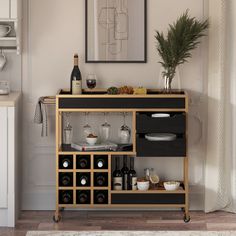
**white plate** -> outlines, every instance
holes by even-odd
[[[152,118],[163,118],[170,117],[170,114],[166,113],[154,113],[156,114],[152,114]]]
[[[147,140],[152,141],[171,141],[175,140],[177,136],[175,134],[167,133],[154,133],[150,134],[146,134],[145,137]]]

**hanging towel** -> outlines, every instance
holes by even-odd
[[[44,137],[48,136],[48,124],[47,111],[46,106],[43,102],[44,98],[42,97],[40,97],[38,101],[36,106],[34,119],[34,123],[38,124],[42,124],[42,127],[41,136]]]

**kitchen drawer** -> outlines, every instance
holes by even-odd
[[[184,137],[179,137],[175,140],[171,141],[149,141],[147,140],[142,136],[137,135],[136,144],[137,156],[140,157],[185,157],[186,155],[186,138]]]
[[[136,127],[137,133],[166,133],[166,132],[170,133],[174,133],[178,134],[185,133],[186,129],[186,114],[184,113],[177,113],[171,114],[171,117],[161,118],[154,118],[150,116],[154,113],[137,113],[136,120]]]
[[[119,194],[114,193],[116,194],[111,194],[111,204],[158,204],[185,204],[185,194],[183,193],[179,194],[181,193],[174,194],[166,193],[159,194],[153,193],[148,194],[146,192],[145,194],[139,193],[129,193],[131,194],[124,193],[126,194],[118,193]]]

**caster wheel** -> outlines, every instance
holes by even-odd
[[[189,223],[191,219],[189,215],[187,218],[185,214],[184,218],[184,222],[187,223]]]
[[[55,214],[53,217],[53,221],[56,223],[59,223],[61,220],[61,216],[59,214],[56,218]]]

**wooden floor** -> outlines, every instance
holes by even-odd
[[[75,211],[67,211],[63,212],[63,218],[61,222],[57,224],[52,221],[53,212],[49,211],[23,211],[15,229],[4,228],[0,228],[0,236],[21,236],[25,235],[27,231],[34,230],[46,230],[85,231],[116,230],[149,230],[153,231],[166,230],[209,230],[213,231],[224,230],[236,230],[236,214],[221,212],[206,214],[202,212],[191,212],[191,223],[184,223],[182,219],[183,215],[182,212],[169,211],[149,211],[105,211],[85,211],[81,212]]]

